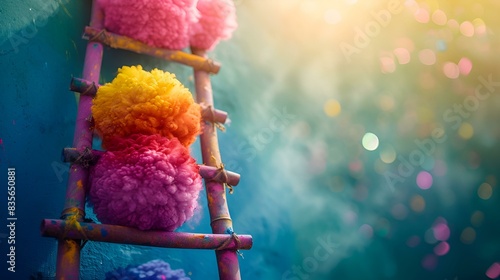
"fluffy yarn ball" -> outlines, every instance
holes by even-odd
[[[116,146],[118,150],[105,152],[92,170],[91,185],[89,196],[97,217],[103,223],[133,227],[143,230],[160,230],[173,231],[180,226],[188,219],[192,217],[202,185],[198,166],[190,155],[188,149],[179,143],[177,139],[169,139],[156,135],[133,135],[127,138],[117,140]]]
[[[190,278],[186,276],[184,270],[180,269],[172,270],[169,263],[165,262],[161,260],[154,260],[138,266],[134,266],[130,265],[125,268],[119,268],[114,271],[107,272],[105,276],[105,280],[160,280],[158,279],[167,280],[190,280]]]
[[[135,134],[142,134],[146,135],[159,134],[170,139],[177,138],[184,146],[188,146],[194,142],[201,129],[201,110],[199,105],[193,101],[192,93],[176,79],[174,74],[155,69],[150,72],[144,71],[141,66],[121,67],[117,76],[112,82],[99,87],[96,97],[93,102],[92,113],[94,118],[96,131],[102,137],[103,147],[109,150],[114,150],[115,139]]]
[[[229,39],[234,31],[237,27],[235,6],[233,0],[199,0],[196,6],[200,14],[198,22],[192,24],[190,31],[191,36],[190,43],[192,47],[208,50],[212,50],[221,39]]]
[[[196,10],[196,0],[99,0],[99,3],[103,10],[105,15],[104,24],[105,28],[110,31],[119,34],[141,41],[149,45],[162,48],[173,49],[181,49],[189,46],[189,28],[190,24],[196,21],[198,14]]]

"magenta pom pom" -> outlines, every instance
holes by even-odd
[[[230,38],[233,32],[237,27],[235,7],[232,0],[199,0],[196,6],[201,16],[198,22],[192,24],[190,32],[191,36],[190,43],[192,47],[207,50],[213,49],[217,43],[221,40]]]
[[[106,29],[112,32],[130,37],[152,46],[169,49],[181,49],[189,46],[189,26],[197,20],[198,14],[196,8],[196,0],[98,0],[105,14],[104,24]]]
[[[127,138],[116,138],[117,151],[106,152],[93,169],[90,193],[90,201],[94,207],[94,211],[101,222],[138,228],[142,230],[154,229],[159,230],[173,231],[180,226],[188,219],[192,217],[202,185],[198,166],[185,147],[175,138],[169,139],[156,135],[133,135]]]

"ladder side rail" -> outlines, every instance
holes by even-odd
[[[77,163],[73,163],[70,167],[64,208],[61,218],[78,222],[83,221],[85,214],[85,191],[88,184],[89,173],[87,168]],[[67,239],[58,241],[57,257],[56,264],[56,279],[80,279],[80,260],[81,240]],[[92,142],[91,113],[92,97],[82,95],[79,100],[77,117],[76,119],[73,146],[78,149],[92,148]],[[101,43],[97,42],[89,42],[86,49],[86,53],[83,71],[83,78],[90,81],[97,83],[99,79],[102,61],[103,51],[103,47]],[[102,28],[103,18],[103,14],[96,0],[92,2],[92,9],[90,25],[95,28]]]
[[[212,231],[215,234],[234,234],[232,223],[226,199],[226,184],[207,179],[204,179],[207,193],[208,206],[210,215]],[[220,153],[217,135],[217,128],[213,125],[204,125],[200,140],[203,164],[220,168],[223,168]],[[238,260],[238,256],[236,250],[215,250],[220,280],[240,280],[241,278]],[[194,70],[194,76],[196,91],[196,96],[198,104],[204,104],[209,107],[214,107],[214,103],[210,77],[210,73],[200,70]],[[206,51],[202,50],[192,49],[193,54],[203,57],[207,57]]]

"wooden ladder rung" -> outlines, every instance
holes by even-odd
[[[210,59],[180,51],[160,48],[150,46],[140,41],[132,39],[128,37],[109,32],[104,29],[101,30],[87,26],[84,32],[84,38],[89,40],[103,43],[113,48],[126,50],[135,52],[140,54],[144,54],[183,64],[191,67],[196,70],[200,70],[215,74],[219,72],[220,68],[220,64]]]
[[[98,89],[101,85],[84,79],[72,77],[70,84],[70,89],[71,91],[80,93],[81,95],[94,96],[96,95]],[[204,104],[200,104],[202,108],[202,118],[206,121],[223,124],[227,121],[228,116],[227,112],[221,110],[215,109],[211,106],[208,106]]]
[[[199,173],[201,177],[207,180],[213,181],[230,185],[231,186],[238,186],[240,179],[240,174],[226,170],[223,166],[217,167],[200,164],[199,167]],[[98,160],[105,152],[97,150],[89,149],[85,149],[80,151],[75,148],[64,148],[62,152],[62,161],[65,162],[78,163],[84,167],[88,167],[96,164]]]
[[[57,219],[43,219],[41,225],[41,235],[45,237],[53,237],[59,239],[89,240],[101,242],[116,243],[157,247],[170,248],[197,249],[222,250],[246,250],[251,249],[253,241],[251,235],[221,234],[210,234],[160,231],[143,231],[133,228],[115,225],[80,222]]]

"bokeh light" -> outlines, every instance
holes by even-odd
[[[482,35],[486,34],[487,29],[484,20],[480,18],[477,18],[472,21],[472,22],[475,28],[475,34],[478,35]]]
[[[430,22],[429,21],[430,17],[429,13],[426,9],[422,8],[419,8],[414,14],[414,16],[417,22],[424,23]]]
[[[370,225],[366,224],[364,224],[360,226],[359,230],[360,234],[362,234],[365,238],[370,239],[373,237],[373,229]]]
[[[461,138],[465,140],[467,140],[473,137],[474,133],[474,129],[472,125],[470,123],[466,122],[463,122],[459,128],[458,133]]]
[[[459,77],[460,71],[458,65],[452,62],[446,62],[443,66],[443,71],[446,77],[447,77],[451,79],[456,79]]]
[[[448,49],[448,45],[446,41],[441,39],[439,39],[438,41],[437,39],[435,46],[436,44],[436,50],[440,52],[444,52]]]
[[[394,162],[397,156],[396,150],[391,146],[387,146],[383,148],[380,153],[380,157],[381,161],[387,164]]]
[[[453,19],[449,19],[447,24],[450,29],[450,30],[455,31],[459,31],[460,25],[457,20]]]
[[[449,243],[445,242],[440,242],[435,246],[433,250],[436,255],[439,256],[443,256],[447,254],[450,250],[450,246]]]
[[[408,211],[407,207],[403,204],[401,203],[397,203],[399,204],[395,204],[391,209],[391,213],[394,218],[398,220],[402,220],[406,219],[407,215],[408,215]]]
[[[338,116],[341,112],[341,105],[338,101],[334,99],[331,99],[327,101],[324,106],[324,111],[326,115],[330,117],[334,117]]]
[[[404,64],[408,64],[410,61],[411,60],[410,53],[406,48],[396,48],[393,52],[397,59],[399,64],[404,65]]]
[[[500,277],[500,263],[496,262],[491,265],[486,272],[486,276],[491,279],[498,279],[496,278]]]
[[[467,37],[471,37],[474,36],[475,29],[473,24],[469,21],[465,21],[460,24],[460,30],[461,34]]]
[[[437,222],[433,227],[433,234],[436,239],[436,240],[443,241],[447,241],[450,236],[450,230],[448,226],[445,222]]]
[[[491,185],[487,183],[484,183],[480,185],[477,191],[478,196],[482,199],[485,200],[486,200],[490,199],[493,193],[493,189]]]
[[[432,176],[429,172],[423,171],[422,171],[417,175],[416,182],[419,188],[424,189],[428,189],[432,186],[433,180]]]
[[[424,199],[422,196],[418,195],[414,195],[411,199],[410,205],[412,210],[415,212],[423,212],[425,208],[426,204]]]
[[[474,227],[478,227],[481,226],[484,220],[484,213],[482,211],[476,210],[471,216],[471,223]]]
[[[472,227],[468,227],[464,229],[461,234],[460,237],[461,242],[465,244],[471,244],[475,241],[476,237],[476,232]]]
[[[352,225],[356,223],[358,219],[358,216],[354,211],[350,210],[349,210],[344,213],[342,218],[343,218],[344,223],[348,225]]]
[[[436,56],[434,51],[430,49],[424,49],[419,52],[419,59],[422,64],[427,65],[434,65],[436,62]]]
[[[382,73],[393,73],[396,69],[396,65],[393,57],[383,56],[381,57],[380,58],[380,66]]]
[[[458,64],[459,70],[461,75],[468,76],[472,69],[472,64],[471,60],[466,57],[462,57],[464,58],[461,58]]]
[[[377,149],[379,145],[379,140],[377,136],[374,134],[369,132],[365,134],[362,139],[362,145],[365,149],[369,151],[373,151]]]
[[[437,257],[433,254],[429,254],[424,257],[422,261],[422,267],[426,269],[426,270],[433,271],[437,266],[438,261]]]
[[[446,14],[441,10],[437,10],[433,12],[432,16],[432,20],[435,24],[440,25],[444,25],[448,22]]]

